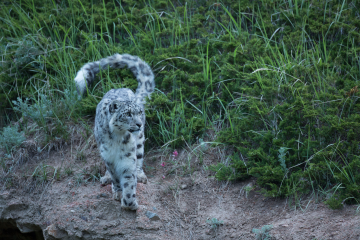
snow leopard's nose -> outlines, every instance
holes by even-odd
[[[140,129],[142,125],[141,123],[136,123],[136,124]]]

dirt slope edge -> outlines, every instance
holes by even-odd
[[[219,183],[206,177],[200,172],[195,172],[192,177],[176,178],[163,180],[158,177],[151,178],[148,184],[138,184],[138,193],[139,201],[142,206],[137,212],[125,211],[120,209],[120,203],[112,199],[110,186],[101,186],[98,182],[77,186],[72,182],[61,181],[48,185],[48,189],[41,194],[30,196],[21,195],[14,190],[1,192],[0,197],[0,229],[16,227],[23,233],[36,233],[30,238],[4,238],[8,239],[43,239],[39,234],[41,230],[45,239],[220,239],[255,239],[253,228],[259,229],[265,225],[273,225],[269,233],[273,239],[359,239],[360,235],[359,222],[359,217],[356,213],[356,206],[346,206],[341,210],[331,210],[322,204],[309,203],[306,211],[290,209],[287,200],[264,198],[254,190],[246,195],[244,191],[244,186],[248,186],[252,181],[228,185]],[[157,214],[160,219],[152,220],[147,216],[149,212]],[[211,226],[210,220],[215,218],[223,224]]]

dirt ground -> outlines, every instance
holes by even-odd
[[[7,230],[15,226],[23,233],[34,233],[30,239],[41,239],[42,233],[46,239],[198,239],[267,239],[311,239],[360,239],[359,215],[357,213],[357,206],[346,206],[340,210],[332,210],[312,196],[302,199],[295,204],[288,199],[268,198],[262,196],[254,185],[256,179],[251,179],[245,182],[231,183],[216,181],[204,167],[215,161],[218,156],[209,151],[200,158],[187,158],[189,151],[183,150],[174,158],[169,151],[150,151],[145,159],[146,163],[145,171],[149,180],[147,184],[138,183],[137,190],[138,201],[141,206],[136,212],[121,210],[119,201],[112,200],[111,185],[102,186],[98,179],[92,178],[94,172],[99,171],[104,175],[105,169],[98,155],[96,145],[88,142],[86,154],[79,154],[70,146],[64,146],[33,158],[16,171],[25,175],[28,168],[31,173],[41,163],[54,166],[50,169],[62,169],[62,174],[57,178],[43,182],[27,181],[21,186],[0,190],[0,239],[22,239],[12,234]],[[271,225],[265,233],[256,235],[252,229],[260,229],[266,225]],[[65,173],[70,167],[74,171]]]

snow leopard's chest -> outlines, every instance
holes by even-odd
[[[111,162],[115,163],[122,160],[128,159],[130,158],[135,164],[136,160],[136,142],[134,136],[131,134],[126,134],[128,135],[117,137],[119,136],[113,136],[110,140],[109,136],[104,135],[104,143],[100,145],[100,152],[101,156],[109,162]]]

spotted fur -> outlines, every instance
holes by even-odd
[[[150,97],[150,94],[154,91],[155,85],[153,72],[147,63],[142,60],[138,57],[127,54],[119,55],[121,54],[116,54],[102,59],[98,61],[85,64],[78,72],[75,78],[76,85],[78,93],[82,96],[86,91],[87,87],[91,85],[94,81],[97,73],[108,68],[122,68],[126,67],[130,69],[136,78],[138,82],[138,86],[136,90],[135,98],[135,102],[140,105],[143,105],[146,97]]]
[[[150,95],[154,90],[155,85],[153,72],[147,64],[136,56],[115,54],[115,55],[105,58],[95,62],[85,64],[77,74],[75,78],[78,92],[81,96],[85,93],[86,87],[93,83],[96,75],[100,70],[108,67],[117,68],[122,68],[127,66],[134,74],[138,82],[138,86],[135,94],[129,89],[124,88],[120,89],[113,89],[106,93],[98,105],[96,111],[94,134],[100,150],[100,154],[105,162],[107,169],[105,176],[100,179],[103,184],[112,182],[113,197],[119,201],[122,191],[121,206],[126,209],[135,210],[139,207],[136,198],[136,189],[137,181],[147,183],[147,178],[143,170],[144,143],[145,139],[144,132],[145,119],[144,108],[145,97]]]

